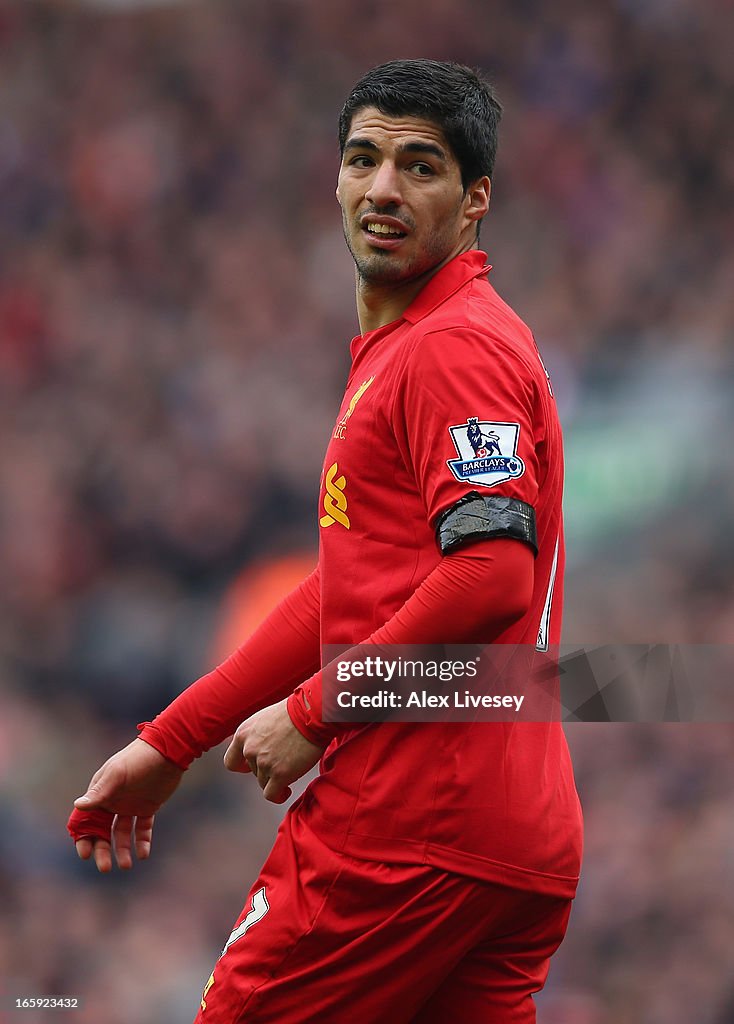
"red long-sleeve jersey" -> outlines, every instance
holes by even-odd
[[[529,330],[488,284],[484,254],[475,250],[454,259],[435,275],[400,319],[352,341],[353,362],[344,398],[326,453],[319,506],[320,548],[318,573],[285,601],[236,655],[187,690],[140,735],[182,766],[227,735],[242,717],[287,695],[301,679],[287,706],[295,724],[307,737],[327,746],[319,775],[290,810],[333,847],[357,857],[423,863],[509,885],[559,896],[574,895],[581,862],[581,817],[566,742],[559,722],[453,723],[331,725],[320,720],[322,674],[316,670],[319,636],[322,644],[467,642],[552,646],[560,641],[564,553],[561,509],[563,465],[561,434],[550,383]],[[446,511],[471,492],[519,499],[535,513],[537,554],[517,539],[480,540],[443,556],[435,540],[436,523]]]

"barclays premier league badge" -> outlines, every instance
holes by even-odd
[[[523,475],[525,468],[524,462],[517,455],[520,427],[518,423],[479,421],[477,417],[469,417],[465,423],[448,428],[459,458],[447,460],[447,464],[457,480],[491,487]]]

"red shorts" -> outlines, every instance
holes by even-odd
[[[346,857],[329,849],[305,826],[295,812],[286,814],[273,848],[207,984],[195,1024],[438,1024],[443,1021],[471,1024],[531,1024],[536,1020],[532,994],[543,988],[550,959],[564,935],[572,901],[506,888],[423,865],[386,864]]]

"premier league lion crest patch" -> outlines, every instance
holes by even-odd
[[[491,487],[523,475],[526,466],[517,454],[520,425],[515,423],[479,421],[478,417],[469,417],[465,423],[448,428],[459,458],[447,460],[447,464],[457,480]]]

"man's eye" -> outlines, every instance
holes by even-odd
[[[422,162],[411,164],[411,171],[418,176],[431,176],[434,172],[431,166]]]
[[[370,167],[374,164],[370,157],[364,156],[355,156],[350,162],[352,166],[359,168],[365,168]]]

